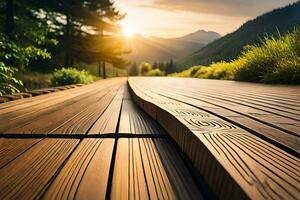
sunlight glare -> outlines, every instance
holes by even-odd
[[[136,35],[136,29],[130,26],[124,26],[123,29],[123,35],[127,37],[130,37],[134,35],[135,33]]]

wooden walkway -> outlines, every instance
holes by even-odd
[[[108,199],[245,199],[300,199],[300,164],[299,160],[300,140],[300,87],[267,86],[263,85],[225,81],[165,78],[131,78],[127,81],[124,77],[100,81],[81,87],[30,98],[0,104],[0,199]]]
[[[195,167],[219,199],[243,199],[247,198],[258,199],[300,199],[300,164],[299,160],[300,138],[300,87],[292,87],[268,86],[263,85],[225,81],[167,78],[134,78],[129,80],[134,96],[135,101],[160,124],[176,142],[192,162]]]

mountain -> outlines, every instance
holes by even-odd
[[[264,37],[272,35],[276,36],[280,33],[282,35],[289,31],[291,31],[296,25],[300,25],[300,0],[295,3],[288,6],[271,11],[243,24],[239,29],[232,33],[226,35],[201,48],[197,51],[185,57],[184,56],[178,61],[186,68],[195,65],[205,65],[222,60],[228,61],[237,57],[242,51],[244,46],[248,44],[259,44]]]
[[[197,42],[202,41],[202,43],[207,44],[221,37],[222,36],[218,33],[211,31],[200,30],[195,32],[194,32],[180,38],[178,39],[185,41],[193,42]]]
[[[171,59],[175,60],[180,57],[186,56],[194,52],[205,45],[214,40],[221,37],[218,33],[210,31],[199,30],[199,31],[177,38],[168,38],[170,39],[155,37],[150,37],[146,38],[141,35],[135,35],[127,39],[126,37],[127,49],[131,49],[132,53],[125,57],[132,62],[139,62],[146,61],[152,63],[156,61],[161,62],[169,61]]]

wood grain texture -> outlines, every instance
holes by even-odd
[[[111,199],[202,199],[201,194],[187,169],[171,144],[165,139],[140,139],[137,138],[133,139],[119,139],[117,147],[116,159],[111,192]]]
[[[19,100],[0,105],[0,120],[4,122],[0,124],[0,133],[5,134],[86,134],[96,121],[98,121],[103,113],[110,104],[116,95],[120,87],[125,84],[125,79],[110,79],[112,80],[99,81],[93,84],[80,87],[64,91],[57,92],[46,95],[25,99],[22,101]]]
[[[284,93],[285,96],[294,96],[294,92],[300,89],[296,87],[291,89],[287,88],[283,88],[277,89],[278,87],[263,86],[255,84],[245,84],[241,83],[236,85],[229,81],[229,83],[225,82],[214,82],[212,89],[205,84],[201,87],[199,87],[199,83],[192,86],[195,80],[188,80],[183,82],[181,79],[160,79],[159,82],[149,79],[145,79],[139,82],[139,91],[151,91],[159,96],[163,96],[180,101],[183,103],[188,104],[209,112],[214,115],[221,117],[266,138],[267,138],[295,152],[299,153],[300,149],[299,124],[299,117],[298,121],[283,117],[278,115],[242,105],[236,104],[232,104],[232,102],[224,101],[226,102],[220,102],[215,99],[205,99],[206,93],[213,93],[215,89],[215,94],[217,95],[222,92],[222,88],[225,86],[229,94],[231,90],[236,95],[240,93],[242,95],[248,91],[255,91],[254,89],[258,90],[258,95],[261,93],[268,93],[269,90],[275,90]],[[300,107],[299,103],[297,108],[295,103],[295,111],[300,117],[300,112],[296,109]],[[207,87],[207,91],[200,94],[199,90],[204,88]],[[177,81],[176,89],[170,80]],[[233,86],[237,87],[236,89],[228,87]],[[290,90],[293,92],[287,93],[285,92]],[[144,99],[150,96],[145,95]],[[185,88],[181,86],[190,86]],[[204,81],[200,79],[200,83]],[[230,86],[226,87],[226,83]],[[208,81],[209,84],[212,81]]]
[[[0,189],[1,187],[0,195],[0,199],[35,199],[42,191],[46,187],[48,183],[58,170],[65,160],[71,153],[79,142],[79,140],[75,139],[44,139],[25,152],[16,159],[11,162],[0,170]]]
[[[135,104],[132,100],[129,93],[127,89],[126,88],[122,105],[119,128],[118,133],[121,134],[125,133],[126,134],[164,134],[163,130],[159,128],[157,123],[147,114],[137,106]]]
[[[172,94],[176,93],[173,87],[168,88],[168,84],[163,84],[163,79],[155,79],[137,78],[128,80],[135,95],[134,100],[146,111],[149,104],[152,109],[155,105],[155,118],[167,131],[192,161],[194,165],[220,199],[242,199],[247,198],[258,199],[262,198],[267,199],[275,199],[279,198],[290,199],[296,199],[299,197],[300,173],[300,160],[277,147],[261,139],[241,128],[217,116],[191,105],[187,104],[178,96]],[[295,140],[295,144],[299,145],[299,140]],[[179,84],[175,85],[183,85],[183,83]]]
[[[43,199],[105,199],[106,192],[108,183],[109,172],[111,163],[114,143],[114,139],[84,139],[76,149],[66,163],[55,179],[47,190]]]
[[[11,139],[1,138],[0,141],[0,169],[16,158],[29,149],[40,141],[42,140],[40,139]]]
[[[87,134],[90,135],[109,134],[118,132],[117,131],[117,126],[121,109],[124,92],[124,86],[121,86],[113,100],[112,100],[107,108],[93,125]]]

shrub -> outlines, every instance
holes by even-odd
[[[216,79],[229,80],[233,80],[236,69],[237,63],[239,61],[229,62],[222,62],[224,61],[212,64],[210,67],[203,67],[200,69],[198,71],[195,76],[195,77],[202,78]]]
[[[61,68],[63,69],[55,70],[55,71],[52,76],[51,80],[51,84],[54,86],[66,85],[82,83],[90,83],[94,81],[95,79],[95,77],[91,75],[86,71],[85,70],[81,70],[81,71],[74,68]]]
[[[150,64],[146,62],[142,62],[139,66],[140,70],[140,74],[142,75],[146,75],[151,69],[152,71],[152,67],[151,64]]]
[[[139,73],[139,69],[136,63],[132,63],[134,64],[128,69],[128,75],[131,76],[137,76]]]
[[[22,84],[23,83],[15,78],[14,79],[15,72],[18,70],[15,68],[7,66],[2,62],[0,62],[0,95],[14,93],[19,92],[19,90],[15,87],[17,86],[21,86]]]
[[[200,69],[204,66],[194,66],[190,68],[181,72],[178,72],[170,74],[167,76],[182,77],[195,77],[195,76],[199,70]]]
[[[279,83],[296,84],[300,84],[300,56],[299,58],[292,60],[285,60],[281,61],[278,67],[273,70],[269,72],[264,75],[263,82],[270,83]]]
[[[158,68],[155,69],[153,69],[149,71],[145,74],[143,75],[148,76],[163,76],[166,74],[163,72]]]
[[[244,60],[238,67],[235,76],[235,80],[269,83],[299,83],[299,76],[295,75],[295,72],[299,74],[300,66],[299,62],[300,54],[300,29],[296,28],[293,32],[281,37],[278,40],[273,37],[266,38],[261,46],[256,46],[254,45],[246,47],[244,53],[236,60]]]

